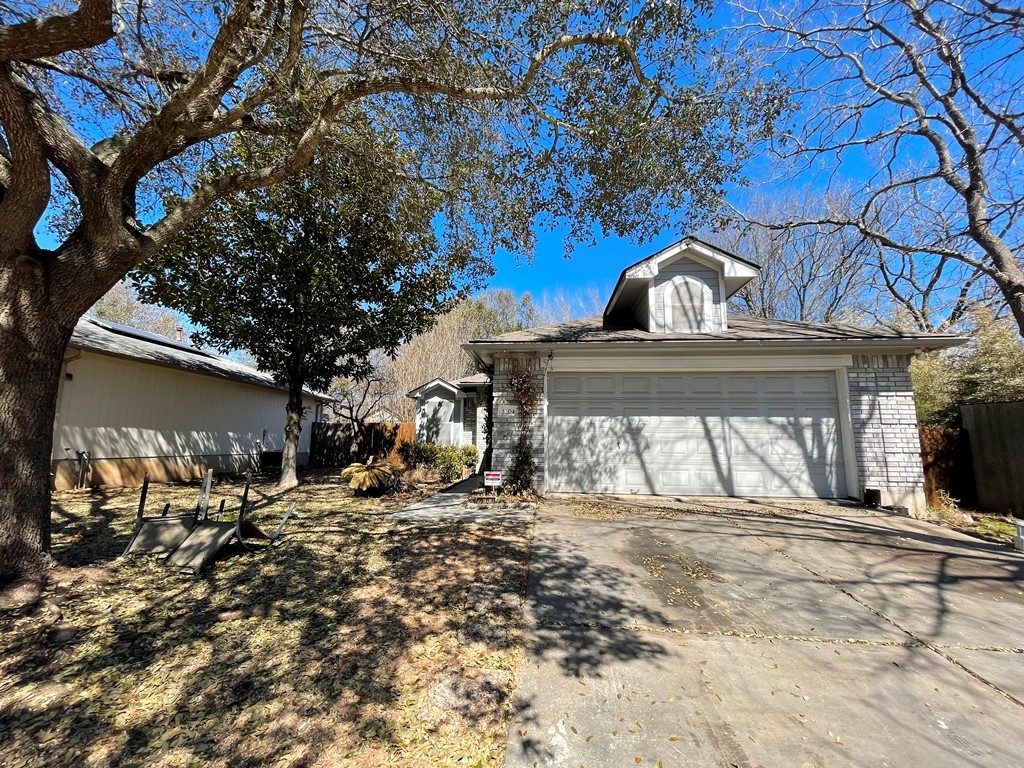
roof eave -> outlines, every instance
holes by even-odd
[[[454,394],[459,395],[461,391],[458,385],[441,378],[436,378],[421,385],[406,393],[406,397],[413,399],[417,399],[424,392],[430,389],[438,386],[446,388]]]
[[[871,338],[794,340],[763,339],[759,340],[679,339],[605,341],[555,340],[492,343],[485,340],[467,342],[462,347],[479,359],[497,352],[523,350],[605,350],[656,349],[667,353],[681,349],[716,351],[755,351],[761,349],[806,351],[810,352],[839,347],[848,350],[864,349],[876,352],[886,349],[908,353],[916,353],[946,349],[964,344],[969,340],[963,337],[941,336],[937,337],[907,337],[887,339]]]
[[[76,349],[93,354],[125,360],[145,365],[151,365],[188,374],[200,376],[281,392],[287,392],[289,388],[275,384],[271,381],[263,382],[237,376],[233,376],[223,371],[194,369],[164,361],[119,352],[100,347],[93,346],[73,338],[68,342],[67,347]],[[303,394],[321,402],[332,402],[336,399],[329,395],[304,388]]]

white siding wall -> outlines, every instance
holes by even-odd
[[[423,393],[417,401],[416,428],[416,439],[421,441],[459,445],[462,432],[461,417],[461,410],[450,390],[437,386]]]
[[[724,317],[723,300],[719,273],[713,268],[686,258],[682,258],[675,262],[661,267],[658,275],[652,280],[649,292],[649,298],[654,326],[649,329],[654,332],[663,332],[696,330],[685,327],[679,327],[679,323],[674,323],[677,327],[673,329],[666,326],[666,315],[665,311],[666,293],[671,291],[673,278],[682,277],[696,278],[706,284],[711,291],[712,306],[705,315],[706,323],[705,332],[718,332],[724,329]]]
[[[282,448],[287,395],[283,392],[139,362],[85,352],[65,367],[74,379],[63,381],[55,428],[53,459],[75,459],[74,450],[90,450],[93,459],[139,457],[253,455],[266,430],[265,448]],[[311,431],[308,421],[303,424],[299,447],[300,453],[308,452]],[[310,418],[315,412],[316,402],[307,400]]]

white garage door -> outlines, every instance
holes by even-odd
[[[550,491],[720,495],[846,497],[841,447],[835,374],[828,372],[787,372],[758,374],[550,374],[548,385],[548,414],[547,451],[548,487]]]

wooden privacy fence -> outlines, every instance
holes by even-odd
[[[360,461],[379,453],[386,453],[393,462],[398,462],[397,449],[400,443],[413,441],[415,437],[415,425],[411,422],[396,424],[370,424],[365,427],[358,445],[351,425],[343,423],[314,423],[312,427],[310,451],[310,464],[311,468],[344,467],[354,461]]]
[[[966,507],[976,505],[976,493],[969,441],[964,430],[958,428],[938,427],[920,427],[925,494],[928,505],[942,504],[942,492]]]
[[[998,513],[1010,513],[1024,518],[1024,402],[965,405],[961,407],[962,424],[968,435],[973,462],[979,508]]]

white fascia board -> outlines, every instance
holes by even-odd
[[[649,371],[657,372],[728,371],[834,370],[847,368],[853,365],[852,355],[829,355],[785,356],[760,354],[740,357],[726,356],[673,357],[653,356],[630,356],[572,357],[555,355],[548,369],[553,372],[614,372]]]
[[[459,389],[443,379],[438,378],[417,387],[406,394],[406,396],[413,399],[417,399],[425,392],[430,389],[438,386],[443,387],[459,396]]]
[[[552,353],[561,356],[587,356],[596,353],[621,353],[625,355],[699,355],[707,352],[728,355],[755,354],[759,351],[768,354],[888,354],[915,355],[927,350],[939,350],[964,344],[969,340],[961,337],[944,337],[928,339],[865,339],[802,341],[797,342],[770,340],[725,341],[717,339],[664,339],[648,341],[538,342],[489,343],[483,342],[463,345],[471,354],[481,360],[492,359],[495,354],[512,354],[529,352]]]
[[[758,276],[760,270],[731,258],[723,254],[715,252],[699,243],[692,243],[689,248],[692,254],[704,256],[703,261],[711,261],[722,277],[725,290],[723,291],[725,300],[731,297],[746,284]]]

